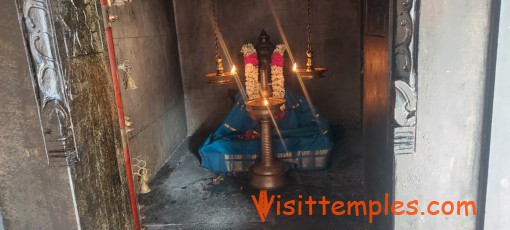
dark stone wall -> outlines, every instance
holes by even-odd
[[[108,55],[105,38],[99,44],[103,47],[97,52],[92,52],[85,54],[79,54],[71,58],[64,53],[66,49],[62,40],[65,31],[63,27],[56,27],[56,32],[59,39],[58,48],[63,59],[63,66],[66,71],[73,97],[71,108],[75,130],[75,137],[81,160],[71,167],[80,222],[82,229],[132,229],[133,225],[127,183],[118,117],[115,103]],[[86,6],[83,2],[75,2],[77,9],[84,9],[87,18],[92,18],[97,13],[91,5]],[[99,24],[90,24],[92,30],[104,31],[102,20],[98,20]],[[57,12],[62,5],[55,4],[53,10]],[[87,37],[78,36],[85,43]],[[99,1],[92,1],[88,4],[99,4]],[[83,31],[83,36],[88,35],[87,31]],[[85,27],[80,27],[80,30],[85,30]]]
[[[153,175],[164,163],[186,136],[186,123],[184,97],[180,69],[172,1],[160,0],[138,0],[121,7],[111,7],[111,13],[119,16],[119,20],[112,24],[117,60],[121,61],[129,58],[132,64],[132,76],[138,88],[134,90],[126,90],[122,91],[125,112],[131,119],[134,130],[129,133],[129,143],[132,156],[136,157],[142,155]],[[120,78],[124,77],[126,73],[119,71]]]
[[[77,145],[82,159],[72,167],[73,179],[81,225],[83,229],[109,229],[115,226],[119,229],[132,229],[132,220],[122,147],[116,109],[113,99],[112,85],[106,53],[85,56],[71,60],[68,64],[74,70],[70,76],[74,81],[73,87],[77,96],[73,101],[72,107]]]
[[[77,229],[77,224],[71,196],[69,175],[66,167],[48,167],[41,130],[31,78],[18,17],[15,1],[11,0],[0,1],[0,72],[0,209],[4,227],[0,226],[0,229],[18,230],[33,229]]]
[[[313,42],[316,66],[328,67],[327,78],[305,82],[312,100],[318,108],[319,112],[333,123],[341,124],[351,127],[359,127],[361,123],[361,87],[360,68],[361,64],[360,27],[360,0],[327,0],[312,2],[313,26]],[[229,88],[236,88],[235,84],[223,86],[210,86],[204,78],[203,74],[215,71],[215,53],[213,33],[210,17],[210,2],[197,0],[174,0],[178,38],[188,123],[188,134],[191,135],[198,131],[214,129],[226,116],[232,106],[227,94]],[[265,1],[247,0],[242,1],[226,0],[218,0],[216,6],[218,21],[228,52],[237,66],[243,65],[241,48],[244,43],[256,43],[261,30],[265,29],[275,44],[283,43],[269,6],[269,2],[273,4],[294,57],[300,66],[305,66],[306,35],[307,27],[306,1]],[[285,80],[294,89],[301,91],[294,76],[289,74]],[[230,70],[231,65],[224,54],[225,69]],[[292,63],[286,55],[286,68],[290,71]]]

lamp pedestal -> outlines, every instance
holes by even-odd
[[[282,114],[280,107],[285,103],[285,99],[269,98],[266,99],[262,98],[258,98],[256,99],[248,100],[246,104],[247,106],[247,110],[251,117],[259,121],[261,129],[261,149],[260,160],[250,167],[249,171],[252,177],[250,185],[256,188],[270,190],[281,188],[287,185],[286,175],[287,169],[284,163],[281,162],[274,159],[272,141],[272,121],[271,116],[276,117]]]
[[[271,119],[269,116],[264,118],[260,119],[261,133],[261,156],[260,161],[251,166],[249,170],[252,176],[250,183],[250,185],[256,188],[261,189],[272,190],[284,187],[287,183],[286,179],[286,175],[287,167],[280,161],[274,160],[272,149],[271,132],[272,130]]]

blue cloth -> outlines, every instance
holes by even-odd
[[[276,122],[282,136],[283,144],[275,130],[273,130],[273,150],[275,157],[287,163],[290,168],[295,168],[299,170],[308,170],[323,169],[327,167],[329,162],[330,151],[333,146],[333,142],[329,130],[329,125],[327,120],[318,114],[314,118],[311,108],[304,97],[300,95],[288,88],[286,88],[285,116]],[[202,158],[202,166],[217,173],[223,173],[235,171],[240,172],[247,171],[260,154],[260,139],[250,140],[239,140],[238,136],[244,135],[247,130],[253,129],[257,130],[258,122],[251,119],[248,114],[242,97],[237,93],[235,106],[222,124],[205,140],[204,144],[200,147],[199,152]]]

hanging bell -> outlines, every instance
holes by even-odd
[[[148,185],[149,178],[147,173],[143,173],[145,174],[142,174],[141,179],[141,183],[140,192],[138,193],[142,194],[145,194],[150,192],[151,190]]]
[[[125,116],[125,125],[129,127],[130,127],[134,124],[133,123],[128,116]]]
[[[126,74],[124,78],[124,83],[126,90],[138,89],[137,88],[136,84],[131,74],[132,66],[131,62],[129,59],[125,59],[117,66],[119,70],[121,70],[125,72]]]
[[[126,81],[125,86],[126,84],[126,90],[132,90],[137,89],[137,87],[134,80],[129,72],[126,75]]]

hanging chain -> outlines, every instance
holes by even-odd
[[[308,35],[307,39],[308,45],[307,51],[311,52],[312,50],[312,30],[311,26],[312,21],[311,8],[311,0],[307,0],[307,17],[308,21],[307,30]]]
[[[221,58],[221,56],[219,50],[218,33],[218,28],[216,15],[215,6],[215,0],[211,0],[211,7],[213,24],[214,36],[215,40],[216,58]]]

